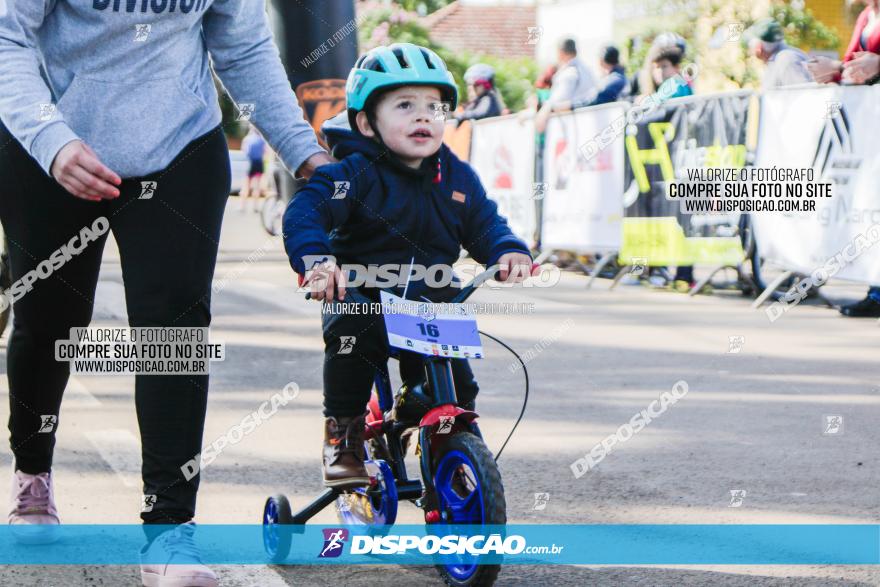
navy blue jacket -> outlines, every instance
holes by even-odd
[[[606,75],[602,81],[602,86],[596,97],[588,101],[572,103],[571,108],[573,109],[586,106],[598,105],[613,102],[625,96],[624,91],[628,82],[626,77],[624,67],[617,65]]]
[[[335,255],[338,264],[409,264],[411,260],[426,267],[436,264],[452,265],[459,257],[463,246],[478,263],[492,266],[503,253],[514,251],[529,254],[527,246],[513,234],[504,217],[499,216],[496,203],[489,199],[477,175],[469,165],[457,158],[445,144],[418,169],[407,167],[382,145],[351,130],[325,124],[323,129],[334,156],[340,162],[320,166],[306,185],[297,192],[285,211],[283,222],[284,243],[292,268],[302,276],[310,267],[304,267],[303,255]],[[336,182],[348,182],[345,197],[332,198],[338,194]]]

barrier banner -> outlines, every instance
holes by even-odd
[[[536,216],[534,194],[534,154],[535,132],[533,119],[521,120],[512,115],[475,121],[472,126],[471,137],[470,162],[478,174],[490,198],[497,203],[501,214],[506,217],[513,232],[527,243],[534,241],[536,226]]]
[[[736,232],[738,215],[714,215],[680,214],[679,202],[666,200],[666,183],[675,179],[687,179],[688,168],[744,167],[747,160],[746,140],[750,91],[737,92],[671,100],[653,110],[640,111],[640,117],[630,116],[625,139],[626,155],[624,241],[619,253],[620,263],[629,263],[634,258],[640,258],[640,263],[654,266],[706,264],[719,265],[736,265],[744,258],[741,244]]]
[[[544,171],[544,187],[535,193],[543,195],[542,246],[547,249],[560,249],[583,253],[617,251],[621,245],[624,181],[624,140],[621,134],[591,157],[585,157],[582,147],[617,120],[626,117],[626,104],[614,103],[581,109],[571,114],[556,115],[550,118],[546,129],[543,161]]]
[[[842,279],[880,285],[880,246],[874,246],[877,229],[867,230],[880,221],[880,133],[876,132],[876,122],[880,117],[880,86],[831,86],[822,88],[782,89],[766,93],[762,96],[760,125],[756,167],[813,168],[816,182],[832,182],[832,198],[816,198],[816,210],[809,212],[780,212],[751,214],[759,255],[787,269],[807,275],[817,271]],[[826,263],[834,258],[833,267]]]
[[[471,121],[464,121],[460,124],[453,121],[448,121],[444,128],[444,132],[443,141],[458,158],[464,161],[468,161],[470,156],[471,136]]]

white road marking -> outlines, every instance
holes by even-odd
[[[128,429],[109,429],[105,430],[85,432],[85,435],[97,450],[106,463],[114,470],[127,487],[141,488],[141,452],[140,441]]]
[[[125,299],[125,292],[123,284],[113,281],[107,281],[101,280],[98,284],[95,296],[95,310],[94,308],[95,319],[104,319],[121,320],[127,322],[127,309]]]
[[[86,385],[76,375],[71,375],[68,382],[63,401],[63,405],[71,404],[81,406],[100,406],[101,402],[93,395],[89,391]]]

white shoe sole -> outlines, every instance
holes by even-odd
[[[156,573],[141,570],[142,585],[145,587],[218,587],[219,583],[217,579],[201,576],[163,576]]]
[[[48,525],[10,524],[10,532],[17,543],[27,545],[40,545],[51,544],[57,541],[60,536],[60,526]]]

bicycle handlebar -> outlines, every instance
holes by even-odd
[[[458,294],[452,299],[450,303],[462,303],[468,299],[476,290],[480,286],[484,283],[494,278],[502,266],[497,264],[488,268],[476,276],[468,283],[462,287]],[[346,288],[346,298],[351,295],[354,301],[362,303],[372,303],[372,301],[360,292],[357,286]],[[311,299],[311,292],[307,292],[305,296],[306,301]],[[533,272],[538,265],[533,263],[531,268]],[[380,290],[389,293],[394,293],[392,290],[384,289]]]

